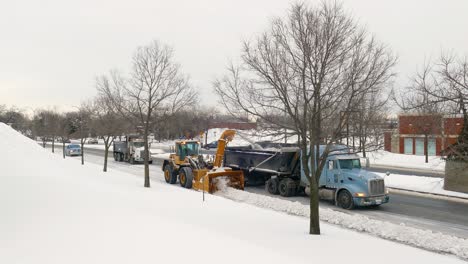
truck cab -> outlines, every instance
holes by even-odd
[[[355,206],[377,206],[389,202],[389,196],[384,183],[384,179],[377,175],[362,168],[360,158],[357,154],[343,153],[329,155],[319,180],[319,194],[321,198],[335,201],[336,204],[346,209],[350,209]],[[303,174],[300,181],[307,189],[309,185]]]

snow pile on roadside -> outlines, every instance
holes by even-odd
[[[284,136],[280,133],[274,131],[266,130],[259,130],[251,129],[249,130],[236,130],[237,133],[232,142],[229,143],[230,146],[245,146],[252,145],[256,142],[267,141],[282,143],[284,143]],[[213,128],[208,130],[207,142],[210,143],[214,141],[217,141],[223,132],[229,128]],[[297,140],[297,136],[289,136],[288,139],[288,143],[295,143]],[[204,138],[200,139],[203,143],[205,142]]]
[[[433,232],[429,230],[422,230],[406,226],[403,224],[398,225],[382,221],[370,219],[364,216],[348,214],[326,208],[320,208],[320,220],[328,223],[337,225],[391,240],[400,242],[420,248],[446,254],[452,254],[468,261],[468,240]],[[226,198],[264,208],[299,216],[309,217],[310,209],[308,205],[304,205],[298,202],[293,202],[267,196],[241,191],[231,188],[226,188],[216,194]]]
[[[439,171],[445,171],[445,161],[439,156],[429,156],[428,163],[425,163],[425,156],[400,154],[388,152],[389,151],[378,150],[380,151],[368,152],[367,155],[369,157],[371,166],[374,165],[390,166],[407,168],[424,169]]]
[[[459,192],[449,191],[443,189],[444,183],[444,179],[442,178],[426,177],[405,175],[393,174],[386,176],[385,173],[376,173],[385,179],[385,183],[387,187],[394,188],[402,189],[404,190],[421,192],[462,198],[468,198],[468,194]]]

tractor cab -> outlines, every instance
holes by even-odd
[[[197,157],[200,153],[200,143],[197,141],[177,141],[176,144],[176,150],[175,148],[176,155],[180,160],[184,160],[187,156],[193,157]]]

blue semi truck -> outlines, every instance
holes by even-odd
[[[332,201],[337,205],[345,209],[351,209],[356,206],[369,206],[376,207],[389,201],[389,196],[383,178],[362,168],[359,156],[343,146],[332,146],[319,180],[319,198]],[[309,194],[309,183],[304,174],[301,164],[301,151],[297,148],[283,148],[277,151],[238,149],[233,148],[225,151],[224,162],[225,166],[244,171],[247,185],[257,185],[264,184],[267,191],[272,194],[278,194],[285,197],[304,194]],[[322,152],[325,146],[320,146]]]

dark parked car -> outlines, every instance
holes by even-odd
[[[214,141],[210,143],[204,145],[203,148],[207,149],[208,150],[213,148],[217,148],[218,144],[218,142],[216,141]]]

